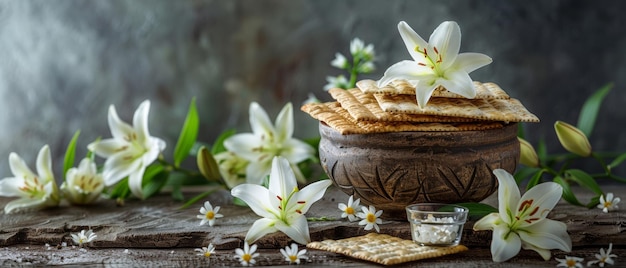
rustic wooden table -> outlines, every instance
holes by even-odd
[[[181,204],[164,194],[145,201],[130,200],[122,207],[118,207],[113,200],[102,200],[91,206],[78,207],[63,204],[58,208],[35,212],[8,215],[0,213],[0,266],[81,265],[116,267],[139,266],[193,267],[212,266],[240,266],[235,258],[234,249],[242,246],[246,231],[258,217],[247,208],[233,205],[229,193],[224,191],[212,195],[206,199],[221,207],[220,213],[224,215],[213,227],[200,226],[197,217],[201,203],[186,209],[179,209]],[[549,217],[566,223],[573,242],[573,250],[569,254],[554,249],[553,257],[575,256],[585,258],[585,263],[594,259],[600,248],[606,248],[613,242],[613,252],[619,256],[614,267],[626,267],[626,209],[604,214],[600,209],[588,209],[561,203],[552,212]],[[518,256],[504,263],[492,263],[489,248],[491,231],[472,232],[473,220],[465,225],[462,243],[470,249],[458,254],[408,263],[405,266],[434,267],[554,267],[559,262],[555,260],[543,261],[535,251],[522,250]],[[369,233],[356,223],[341,219],[336,203],[347,201],[347,196],[332,186],[323,199],[317,202],[308,213],[307,217],[328,217],[332,220],[309,222],[311,240],[338,239]],[[279,232],[264,237],[256,242],[260,256],[256,259],[258,266],[269,265],[280,266],[287,265],[278,250],[292,243],[287,237]],[[308,259],[304,264],[310,266],[377,266],[376,264],[324,251],[308,249]],[[410,240],[410,228],[408,222],[384,221],[380,232]],[[83,249],[72,246],[70,234],[84,229],[92,229],[99,237]],[[194,250],[208,244],[213,243],[218,250],[209,260],[198,256]],[[626,186],[616,186],[609,189],[617,196],[626,197]],[[496,205],[496,196],[491,196],[485,202]],[[11,199],[0,198],[0,208]]]

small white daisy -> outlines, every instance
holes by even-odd
[[[195,251],[200,252],[195,255],[202,256],[208,258],[213,254],[215,253],[215,247],[211,243],[206,247],[204,247],[195,249]]]
[[[594,264],[598,264],[600,267],[604,267],[605,263],[608,264],[613,265],[615,261],[611,258],[615,258],[619,257],[615,254],[611,254],[612,248],[612,243],[610,243],[607,251],[605,252],[604,248],[601,248],[599,254],[594,254],[597,259],[597,260],[587,262],[587,266],[590,266]]]
[[[298,247],[296,243],[292,243],[290,248],[289,246],[288,246],[283,249],[280,249],[281,254],[285,257],[285,261],[289,262],[289,264],[296,263],[296,264],[300,264],[300,259],[308,259],[308,257],[304,255],[308,252],[304,249],[298,251]]]
[[[92,230],[81,230],[81,232],[76,234],[71,234],[72,239],[75,244],[82,247],[83,244],[86,243],[92,242],[97,236]]]
[[[202,215],[197,215],[197,219],[201,219],[200,225],[205,225],[208,221],[209,225],[209,226],[213,226],[215,223],[216,218],[220,218],[224,216],[223,215],[218,213],[220,206],[213,207],[209,201],[204,202],[204,207],[201,207],[199,211]]]
[[[564,259],[555,258],[555,259],[560,262],[555,266],[558,267],[577,268],[583,268],[583,264],[581,262],[585,259],[578,257],[571,257],[566,255]]]
[[[362,208],[362,212],[357,213],[357,216],[362,219],[359,223],[359,225],[365,225],[365,230],[370,230],[374,227],[377,232],[380,232],[380,228],[379,228],[378,224],[382,224],[382,220],[379,218],[383,212],[383,210],[377,211],[376,212],[376,208],[372,205],[371,206],[370,204],[369,209],[363,206]]]
[[[243,250],[239,248],[235,249],[236,256],[235,256],[240,262],[242,266],[254,265],[257,262],[253,259],[260,255],[259,253],[255,253],[256,249],[257,249],[257,245],[253,244],[254,245],[249,246],[247,242],[244,242],[244,246]]]
[[[604,213],[608,213],[610,211],[617,210],[619,207],[616,205],[622,200],[618,197],[614,197],[613,193],[607,193],[606,196],[602,195],[600,197],[599,203],[597,207],[603,211]]]
[[[357,211],[361,210],[361,206],[359,205],[360,201],[360,199],[356,199],[354,202],[352,194],[349,198],[348,203],[347,205],[343,203],[338,203],[338,208],[343,212],[341,216],[342,218],[346,218],[347,217],[352,223],[352,221],[356,221],[359,219],[356,215]]]

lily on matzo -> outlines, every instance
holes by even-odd
[[[58,205],[60,200],[56,183],[52,172],[50,150],[48,145],[44,145],[39,151],[36,162],[37,175],[28,167],[23,159],[17,154],[13,152],[9,155],[9,164],[14,177],[10,177],[0,180],[0,196],[15,197],[19,197],[19,199],[11,201],[5,205],[4,210],[7,214],[22,210],[39,209]]]
[[[145,170],[159,155],[166,148],[166,143],[161,139],[150,135],[148,127],[148,118],[150,106],[150,102],[147,100],[140,104],[134,114],[133,121],[133,127],[120,119],[113,105],[110,106],[108,116],[108,123],[112,134],[112,138],[94,142],[88,145],[88,149],[101,157],[107,158],[104,165],[103,172],[104,182],[108,187],[115,184],[124,178],[128,177],[129,188],[136,197],[143,198],[142,187],[142,181]]]
[[[383,87],[395,80],[400,79],[405,80],[416,88],[416,96],[419,107],[424,108],[429,100],[434,90],[441,86],[449,91],[468,98],[475,98],[476,91],[469,73],[492,62],[491,58],[483,54],[477,53],[459,53],[461,38],[460,26],[454,21],[446,21],[440,24],[434,31],[427,42],[419,35],[405,22],[401,21],[398,25],[398,29],[406,47],[413,60],[405,60],[392,65],[385,71],[384,75],[378,82],[378,87]]]
[[[308,211],[312,204],[322,198],[326,190],[332,183],[330,180],[323,180],[312,183],[300,190],[293,172],[287,159],[280,157],[273,157],[268,189],[258,184],[242,184],[237,186],[231,190],[232,196],[239,198],[247,204],[255,213],[263,218],[255,221],[245,237],[246,242],[252,243],[263,236],[270,233],[281,231],[296,242],[302,244],[310,242],[308,223],[304,214]]]
[[[246,183],[261,184],[266,176],[270,173],[272,159],[276,156],[282,156],[289,162],[298,179],[305,180],[296,164],[310,158],[314,158],[315,149],[306,143],[292,137],[294,131],[293,110],[291,103],[286,104],[278,115],[273,125],[265,111],[257,102],[250,103],[249,116],[252,133],[242,133],[233,135],[224,141],[224,145],[228,151],[232,152],[244,159],[250,161],[246,168]]]
[[[505,261],[517,255],[521,248],[534,250],[542,256],[544,260],[549,260],[551,255],[550,249],[559,249],[567,252],[571,251],[571,240],[567,232],[567,227],[564,223],[546,218],[548,214],[561,198],[563,189],[559,184],[552,182],[546,182],[532,188],[520,197],[520,191],[512,175],[503,169],[496,169],[493,171],[499,182],[498,191],[499,213],[492,213],[484,217],[475,223],[473,230],[493,230],[491,249],[492,259],[496,262]]]

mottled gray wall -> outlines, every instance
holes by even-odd
[[[541,118],[543,122],[528,127],[531,142],[545,136],[554,151],[561,150],[554,137],[552,125],[557,118],[576,124],[578,110],[586,97],[602,85],[612,81],[616,86],[604,105],[592,142],[596,148],[626,150],[624,74],[626,70],[625,1],[546,1],[341,1],[333,0],[299,1],[284,0],[270,1],[82,1],[77,0],[39,1],[2,0],[0,6],[0,177],[10,176],[7,159],[9,152],[16,151],[33,166],[36,153],[44,143],[51,144],[56,171],[62,166],[62,153],[73,132],[81,128],[80,152],[84,153],[86,144],[99,136],[110,137],[106,116],[108,104],[115,104],[121,117],[130,122],[134,108],[144,99],[152,100],[151,133],[168,141],[167,156],[172,151],[190,99],[197,96],[201,122],[200,140],[211,143],[226,127],[248,132],[247,107],[252,100],[260,102],[273,118],[286,101],[292,101],[296,107],[297,137],[317,137],[316,122],[297,109],[310,91],[328,100],[322,89],[326,75],[336,75],[340,72],[329,65],[336,51],[346,53],[351,39],[357,37],[375,45],[378,54],[377,71],[368,77],[378,79],[389,65],[409,57],[396,30],[397,21],[405,20],[426,39],[439,23],[445,20],[457,20],[463,33],[461,51],[481,52],[494,58],[493,64],[472,73],[475,80],[496,82]]]

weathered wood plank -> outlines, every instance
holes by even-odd
[[[173,201],[167,194],[145,201],[129,200],[124,207],[118,207],[112,200],[104,200],[93,206],[75,207],[64,204],[60,207],[42,211],[8,215],[0,214],[0,247],[0,265],[15,264],[19,260],[36,264],[80,264],[84,263],[108,265],[114,264],[118,265],[147,264],[154,260],[178,266],[199,266],[203,260],[195,255],[193,249],[212,243],[218,248],[218,254],[212,258],[211,265],[236,265],[233,250],[241,246],[247,230],[258,217],[247,208],[234,205],[228,191],[215,193],[206,199],[223,208],[219,211],[226,216],[218,220],[216,226],[199,226],[200,221],[196,217],[201,203],[186,209],[179,209],[181,203]],[[588,209],[560,203],[549,217],[567,223],[575,250],[571,255],[584,256],[590,261],[601,246],[606,248],[612,241],[616,255],[626,256],[626,219],[624,210],[604,214],[598,209]],[[309,222],[312,240],[338,239],[369,233],[356,223],[341,219],[337,203],[347,201],[347,196],[335,188],[330,188],[325,197],[313,206],[306,216],[334,218],[334,220]],[[489,250],[491,231],[474,232],[470,229],[474,222],[467,222],[462,243],[470,247],[470,251],[454,256],[420,262],[420,267],[432,267],[449,264],[461,264],[465,267],[501,267],[491,262]],[[278,249],[291,243],[290,239],[280,232],[266,236],[256,242],[264,256],[258,264],[284,264]],[[71,245],[70,233],[75,233],[88,228],[94,229],[98,236],[86,252],[70,248],[47,250],[43,245],[47,243],[54,246],[63,242]],[[366,263],[323,251],[310,250],[311,263],[345,266],[360,266]],[[384,221],[381,232],[410,240],[410,230],[408,222],[396,221]],[[531,251],[523,251],[512,262],[529,268],[549,265]],[[626,196],[626,187],[618,186],[611,189],[617,196]],[[0,207],[11,199],[0,198]],[[495,205],[495,196],[485,201]],[[132,254],[122,254],[124,249],[128,249]],[[563,253],[555,251],[555,255],[563,257]]]

